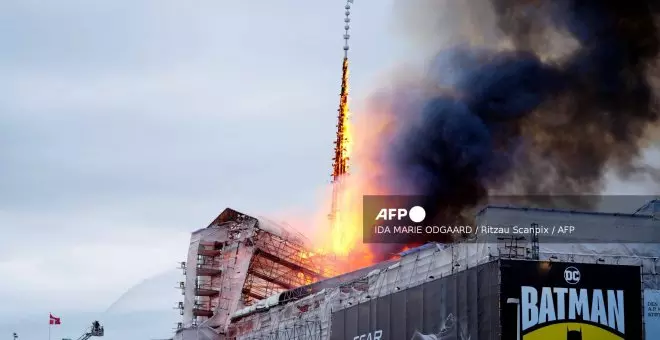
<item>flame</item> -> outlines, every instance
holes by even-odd
[[[317,255],[316,254],[316,253],[309,251],[300,251],[299,254],[300,258],[303,259],[309,259]]]
[[[362,242],[363,227],[362,204],[364,195],[385,195],[393,192],[378,179],[386,177],[388,169],[384,167],[379,152],[387,141],[382,138],[392,134],[397,127],[396,117],[391,109],[392,102],[375,99],[367,109],[354,116],[349,107],[349,59],[344,57],[342,72],[342,79],[334,155],[333,161],[332,184],[324,198],[324,203],[316,213],[313,223],[316,228],[311,236],[308,228],[307,233],[313,240],[317,254],[329,255],[335,258],[334,270],[346,272],[373,265],[377,258],[368,245]],[[330,219],[328,219],[328,207],[331,207]]]
[[[353,148],[353,144],[352,131],[350,119],[351,113],[348,102],[349,98],[349,84],[348,80],[350,72],[348,62],[348,58],[344,59],[342,82],[343,85],[342,94],[344,98],[340,98],[340,119],[343,119],[341,126],[343,130],[342,133],[343,141],[342,139],[344,157],[343,161],[348,165],[348,161],[350,158]]]
[[[361,201],[361,195],[357,195],[356,188],[348,176],[349,162],[353,153],[354,140],[351,122],[351,112],[349,108],[349,58],[344,58],[342,66],[342,76],[339,111],[337,129],[337,139],[335,147],[335,163],[333,167],[333,192],[331,206],[330,245],[329,252],[345,258],[352,254],[350,261],[353,263],[358,262],[362,265],[369,264],[372,258],[371,254],[363,249],[360,255],[356,256],[352,253],[359,240],[361,233],[361,216],[359,208]]]
[[[348,100],[349,98],[349,87],[348,83],[349,69],[349,63],[348,58],[344,58],[342,70],[342,77],[338,118],[337,133],[335,144],[335,152],[332,176],[333,178],[333,182],[337,182],[339,178],[348,173],[348,164],[352,150],[353,140],[351,136],[350,118],[349,120],[350,113]]]
[[[337,136],[338,148],[341,152],[336,154],[333,174],[332,193],[330,205],[333,209],[331,213],[332,218],[328,224],[327,213],[318,213],[316,225],[324,232],[318,233],[316,243],[321,248],[321,252],[334,255],[337,259],[337,269],[344,272],[365,267],[373,264],[376,258],[368,246],[362,242],[363,225],[362,202],[364,195],[383,195],[390,191],[377,184],[376,180],[385,170],[378,159],[376,151],[380,149],[380,140],[394,125],[393,117],[389,115],[389,111],[374,107],[367,113],[353,117],[349,108],[348,94],[348,60],[344,59],[344,64]],[[337,173],[337,170],[349,169],[349,159],[351,172]],[[374,115],[378,115],[378,119],[374,119]],[[324,208],[328,207],[327,202]]]
[[[314,280],[310,277],[301,272],[298,272],[296,275],[299,279],[303,281],[304,285],[308,285],[314,283]]]

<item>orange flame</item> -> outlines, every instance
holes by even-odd
[[[346,229],[341,226],[355,225],[355,215],[350,212],[343,209],[346,205],[353,206],[352,197],[346,195],[346,191],[351,187],[344,185],[348,172],[348,163],[352,149],[353,139],[351,135],[350,120],[349,116],[350,112],[348,101],[349,97],[349,67],[348,58],[344,58],[342,68],[342,80],[341,85],[338,129],[336,147],[339,151],[335,158],[335,165],[333,175],[333,201],[331,204],[331,244],[330,251],[335,254],[341,256],[347,256],[350,250],[350,245],[355,243],[355,228]]]
[[[348,104],[349,92],[348,80],[349,74],[349,67],[348,58],[344,58],[342,70],[342,79],[341,86],[339,112],[338,116],[337,133],[335,144],[335,151],[332,176],[335,183],[340,177],[348,173],[348,163],[352,149],[352,141],[349,116],[350,112]]]
[[[332,184],[325,196],[324,203],[314,217],[314,221],[307,221],[315,226],[314,230],[306,229],[306,234],[313,240],[315,253],[333,256],[336,260],[334,270],[346,272],[374,264],[376,256],[362,239],[363,227],[362,204],[364,195],[386,195],[392,192],[379,179],[387,176],[387,169],[379,157],[379,151],[389,142],[384,138],[395,133],[397,118],[390,109],[392,103],[381,100],[371,102],[368,109],[354,116],[349,108],[349,60],[345,58],[343,64],[342,83],[333,163]],[[420,82],[410,82],[410,89]],[[328,206],[332,208],[328,219]],[[350,176],[348,172],[350,164]]]
[[[333,192],[331,206],[331,220],[328,252],[344,259],[349,264],[348,269],[353,269],[366,266],[373,262],[373,257],[366,246],[359,247],[362,230],[361,213],[361,188],[357,187],[348,175],[349,163],[354,152],[354,140],[351,122],[351,113],[349,107],[349,77],[350,73],[348,58],[344,58],[342,68],[342,77],[336,146],[335,163],[333,170]]]
[[[347,57],[344,62],[342,81],[343,86],[342,93],[344,97],[340,101],[340,118],[342,120],[341,126],[343,130],[341,134],[343,138],[342,143],[344,158],[343,160],[347,166],[347,172],[348,170],[348,162],[352,153],[353,139],[351,135],[352,131],[351,127],[350,118],[351,114],[348,103],[349,97],[349,85],[348,78],[350,73],[348,65],[348,61]]]
[[[397,117],[392,110],[392,102],[379,98],[367,103],[367,109],[362,109],[354,116],[349,108],[349,97],[348,84],[349,66],[348,59],[344,59],[342,85],[333,163],[332,184],[324,190],[321,204],[312,216],[305,215],[302,211],[288,214],[288,220],[299,226],[298,231],[304,234],[312,243],[310,249],[317,255],[335,260],[330,270],[336,275],[372,265],[381,254],[374,254],[368,245],[362,242],[363,222],[362,204],[364,195],[387,195],[393,192],[380,178],[388,178],[388,170],[380,158],[380,151],[389,142],[386,137],[397,134]],[[417,90],[419,80],[406,71],[405,76],[412,80],[405,83],[406,89]],[[423,84],[420,90],[429,91],[422,94],[435,94],[435,89]],[[309,258],[310,253],[302,253],[299,258],[304,259]],[[330,220],[328,216],[328,206],[332,207]],[[390,100],[399,99],[394,96],[387,96]],[[349,160],[351,172],[349,176],[348,171]]]
[[[375,151],[380,149],[380,139],[393,125],[392,117],[388,115],[379,115],[379,119],[375,120],[373,116],[361,115],[359,120],[353,122],[348,100],[348,59],[345,59],[341,93],[335,158],[334,161],[331,205],[332,209],[330,223],[322,223],[324,232],[320,234],[317,244],[322,245],[324,252],[333,254],[339,259],[338,263],[345,263],[347,268],[337,268],[346,271],[362,268],[374,263],[375,257],[367,246],[362,241],[363,226],[362,205],[363,195],[369,194],[373,195],[384,194],[388,191],[384,188],[379,187],[373,179],[377,177],[385,170],[375,156]],[[340,172],[349,168],[349,159],[351,172]],[[357,130],[357,135],[353,134],[353,127]]]

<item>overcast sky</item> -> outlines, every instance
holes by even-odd
[[[290,0],[223,1],[219,0],[174,1],[9,0],[0,2],[0,225],[0,339],[8,338],[14,330],[24,339],[46,339],[48,312],[61,316],[64,324],[53,332],[53,339],[79,336],[83,328],[96,317],[106,323],[107,339],[135,340],[168,336],[179,316],[172,308],[181,297],[174,288],[180,279],[175,265],[185,259],[190,231],[206,226],[225,206],[264,215],[292,208],[312,208],[318,189],[329,180],[342,57],[343,1],[316,1],[312,4]],[[379,74],[413,54],[392,38],[392,0],[356,0],[352,17],[352,92],[357,102],[379,83]]]
[[[21,0],[0,2],[0,137],[0,302],[0,339],[17,330],[22,339],[44,339],[47,335],[47,312],[63,317],[63,326],[53,333],[53,338],[76,337],[96,313],[104,313],[124,292],[144,279],[160,274],[153,287],[125,298],[111,312],[149,308],[172,316],[153,337],[167,336],[179,315],[169,307],[176,305],[178,273],[172,269],[185,258],[190,231],[206,226],[227,205],[262,215],[292,206],[311,206],[318,187],[329,180],[341,67],[344,2],[322,1],[311,4],[292,0],[210,1],[151,1]],[[355,4],[352,38],[353,92],[359,93],[373,84],[375,76],[397,60],[404,51],[396,47],[389,32],[391,5],[384,0],[362,0]],[[117,336],[119,325],[106,329],[110,340]],[[137,298],[151,292],[152,302]]]

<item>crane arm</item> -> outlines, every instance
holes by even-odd
[[[96,337],[100,337],[104,336],[104,329],[98,321],[94,321],[89,329],[85,331],[86,332],[77,339],[78,340],[88,340],[92,337],[94,336]]]
[[[77,339],[79,340],[87,340],[91,338],[92,334],[89,332],[86,333],[82,335],[82,336]]]

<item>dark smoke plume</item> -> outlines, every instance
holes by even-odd
[[[628,0],[564,0],[554,1],[490,0],[502,38],[509,44],[507,49],[459,47],[441,51],[432,64],[428,76],[437,87],[451,90],[404,105],[393,99],[392,109],[398,118],[399,126],[393,145],[385,150],[384,161],[390,172],[384,179],[395,193],[418,194],[430,197],[429,205],[437,208],[431,215],[455,218],[485,200],[489,193],[498,191],[519,194],[593,194],[601,191],[606,170],[614,170],[623,175],[639,171],[657,172],[639,164],[643,137],[647,128],[658,121],[657,93],[652,85],[660,46],[656,21],[660,1]],[[573,47],[563,53],[551,53],[554,36],[573,42]]]

